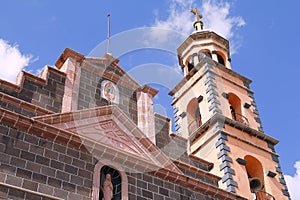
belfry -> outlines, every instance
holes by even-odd
[[[211,172],[223,178],[219,182],[220,187],[229,191],[240,195],[248,199],[253,199],[256,195],[256,199],[289,199],[289,195],[283,175],[279,164],[278,155],[275,151],[274,147],[279,141],[264,133],[261,121],[254,97],[254,93],[250,88],[251,80],[239,74],[231,69],[231,60],[228,40],[213,32],[208,30],[203,30],[203,24],[200,20],[202,15],[198,13],[197,9],[191,9],[191,12],[197,17],[194,26],[195,30],[177,49],[178,53],[179,63],[184,74],[184,79],[173,88],[169,93],[173,98],[172,105],[174,109],[175,125],[177,133],[188,140],[188,153],[192,155],[214,163],[214,167]]]

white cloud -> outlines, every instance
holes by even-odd
[[[197,5],[198,1],[194,0],[172,0],[169,7],[168,16],[164,19],[159,19],[159,13],[155,11],[156,15],[156,19],[153,25],[154,27],[164,29],[170,30],[177,31],[187,36],[192,33],[193,29],[194,16],[190,12],[190,8],[195,7],[202,8],[198,10],[203,14],[204,29],[211,30],[230,40],[231,40],[231,52],[235,53],[240,46],[241,38],[236,34],[236,30],[241,27],[245,25],[244,19],[240,16],[231,16],[230,11],[232,4],[223,1],[211,0],[202,1],[202,6]],[[159,34],[160,40],[163,40],[167,38],[167,35]]]
[[[3,79],[9,81],[14,81],[18,73],[32,62],[33,62],[33,56],[31,55],[23,55],[20,51],[18,45],[12,45],[10,44],[6,41],[0,38],[0,79]]]
[[[234,30],[235,31],[236,29],[245,25],[245,22],[241,16],[235,17],[229,16],[231,5],[227,2],[222,2],[218,3],[217,1],[208,1],[203,3],[202,8],[203,16],[206,17],[202,20],[204,20],[204,25],[206,25],[206,29],[212,30],[219,34],[228,39],[231,39],[235,34]]]
[[[159,13],[156,12],[156,19],[153,25],[153,27],[159,28],[161,29],[172,30],[177,31],[183,34],[188,35],[192,32],[193,28],[192,26],[193,22],[193,17],[189,10],[191,6],[194,2],[194,0],[186,0],[188,1],[182,0],[172,0],[169,9],[168,13],[169,13],[166,19],[159,19]]]
[[[300,160],[296,162],[294,166],[296,168],[296,172],[293,176],[287,175],[284,176],[285,179],[291,196],[291,199],[296,200],[296,199],[300,199],[300,192],[299,188],[300,184]]]

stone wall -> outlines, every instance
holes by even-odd
[[[26,72],[22,72],[19,78],[21,80],[20,85],[16,85],[0,80],[0,92],[4,93],[19,99],[33,104],[45,109],[49,110],[53,112],[59,112],[61,111],[63,95],[64,95],[65,74],[59,71],[52,68],[47,68],[48,71],[47,76],[45,79],[32,75]],[[14,110],[17,112],[17,109]]]
[[[162,200],[215,200],[218,199],[192,190],[188,188],[156,177],[146,173],[145,174],[135,173],[127,173],[128,178],[128,182],[129,200],[145,200],[149,199]]]
[[[47,199],[47,197],[58,197],[62,199],[91,199],[93,174],[95,163],[98,161],[87,152],[78,150],[29,134],[1,125],[0,126],[0,198],[25,199],[43,199]],[[13,192],[16,190],[10,186],[18,187],[18,192]],[[25,192],[28,190],[34,192]]]
[[[130,89],[122,84],[120,84],[116,81],[110,80],[111,79],[100,77],[104,75],[102,74],[93,72],[83,68],[81,70],[81,78],[79,87],[78,108],[79,110],[83,109],[109,105],[109,102],[105,99],[101,97],[101,84],[103,80],[109,80],[113,82],[118,86],[119,92],[119,102],[118,107],[127,115],[137,124],[137,104],[136,93],[135,89],[137,88]],[[110,68],[105,69],[109,70]]]
[[[10,111],[29,117],[33,117],[43,115],[51,114],[54,113],[50,111],[34,105],[25,101],[21,100],[6,94],[0,92],[0,107]]]
[[[205,177],[195,172],[199,169],[209,172],[213,166],[213,164],[195,157],[188,156],[187,151],[187,141],[184,139],[175,135],[170,135],[170,130],[169,122],[168,118],[156,114],[155,120],[156,140],[156,145],[169,157],[174,161],[177,166],[186,176],[194,178],[213,185],[218,186],[218,181],[214,178]],[[191,171],[191,168],[196,169]]]

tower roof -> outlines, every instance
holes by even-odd
[[[193,47],[202,46],[204,45],[195,43],[198,41],[208,40],[208,43],[206,44],[213,43],[217,46],[223,49],[229,53],[230,52],[226,50],[229,50],[229,41],[216,33],[212,31],[210,31],[204,30],[206,31],[196,32],[195,32],[188,37],[177,49],[178,56],[179,58],[179,62],[180,66],[183,66],[183,62],[182,58],[187,54],[189,49],[193,49]]]

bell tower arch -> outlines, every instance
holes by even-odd
[[[177,49],[179,61],[184,77],[169,93],[173,98],[172,104],[174,111],[176,133],[182,137],[186,138],[188,142],[188,153],[208,161],[214,163],[214,167],[211,172],[222,177],[219,186],[228,191],[235,193],[248,199],[252,199],[263,200],[261,199],[279,200],[290,199],[288,191],[279,163],[279,156],[275,150],[275,146],[279,141],[264,132],[259,114],[254,97],[254,92],[250,89],[251,80],[231,69],[230,58],[229,44],[228,40],[211,31],[203,29],[203,24],[200,20],[203,16],[198,13],[197,9],[192,9],[196,19],[194,26],[195,30]]]

